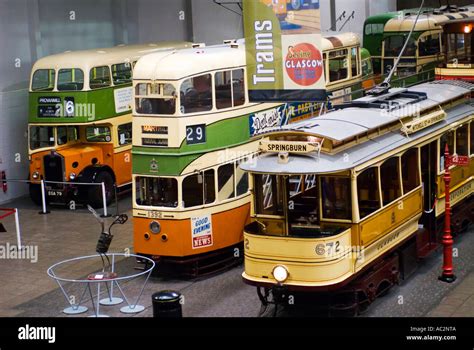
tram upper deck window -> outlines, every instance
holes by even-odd
[[[358,202],[360,219],[362,219],[381,208],[379,189],[379,185],[378,168],[374,167],[367,169],[357,176],[357,184]]]
[[[181,103],[181,113],[185,114],[209,111],[213,109],[212,92],[212,79],[211,74],[205,74],[184,80],[181,85],[180,91]]]
[[[204,172],[198,173],[200,174],[195,174],[185,177],[182,184],[183,194],[183,207],[188,208],[213,203],[215,200],[215,173],[213,169],[211,169]]]
[[[82,70],[73,68],[74,69],[60,69],[58,72],[57,91],[79,91],[83,89],[84,85],[84,74]]]
[[[175,85],[168,83],[163,83],[149,84],[141,83],[136,85],[135,90],[137,96],[135,99],[137,113],[146,114],[173,115],[176,113],[176,99],[177,97]],[[145,98],[139,96],[150,96]]]
[[[50,147],[56,146],[55,145],[54,127],[50,126],[31,126],[29,135],[30,139],[30,149],[33,150],[41,148]]]
[[[351,220],[352,216],[351,185],[350,179],[347,177],[321,176],[321,183],[322,209],[323,218],[328,219],[347,220]]]
[[[454,147],[454,140],[455,134],[454,136],[454,131],[451,131],[446,134],[443,135],[440,139],[440,172],[444,171],[445,163],[445,156],[444,158],[446,144],[448,144],[449,152],[451,155],[455,152]]]
[[[115,64],[111,66],[112,72],[112,77],[114,85],[118,85],[127,84],[131,83],[132,79],[132,75],[131,64],[128,62],[127,62],[119,64]]]
[[[402,174],[403,190],[404,194],[408,193],[420,185],[419,170],[419,161],[418,150],[417,148],[413,148],[404,153],[401,158]]]
[[[282,181],[282,176],[267,175],[255,175],[255,206],[256,214],[267,215],[274,215],[283,216],[283,200]]]
[[[138,205],[162,207],[178,207],[178,183],[176,179],[172,178],[139,177],[137,177],[135,182],[136,186],[136,202]]]
[[[348,49],[343,49],[341,50],[333,51],[329,52],[329,82],[333,82],[345,79],[348,77]]]
[[[34,72],[32,80],[31,89],[33,91],[51,91],[54,89],[55,81],[55,74],[56,74],[54,69],[39,69]]]
[[[456,130],[456,154],[458,155],[467,156],[468,154],[468,127],[467,125],[463,125]]]
[[[385,44],[385,56],[393,57],[397,57],[400,53],[400,52],[404,45],[408,35],[391,35],[384,40]],[[415,41],[412,36],[408,42],[407,46],[402,56],[416,56],[416,46]]]
[[[108,142],[112,141],[110,128],[106,126],[92,126],[86,128],[86,138],[88,142]]]
[[[89,78],[90,80],[89,84],[91,89],[96,89],[108,87],[111,85],[110,69],[109,66],[102,66],[98,67],[95,67],[90,70]]]
[[[229,108],[232,107],[239,106],[245,103],[244,80],[244,69],[238,69],[236,70],[219,72],[215,73],[215,82],[216,104],[217,109]]]
[[[385,161],[380,168],[380,171],[382,195],[383,204],[384,206],[394,201],[401,196],[400,172],[399,161],[399,157],[394,157]]]
[[[242,160],[236,163],[235,175],[236,187],[236,195],[239,196],[244,194],[248,192],[249,188],[249,180],[248,173],[240,169],[240,164],[246,161]]]

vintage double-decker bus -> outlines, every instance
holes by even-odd
[[[97,207],[102,204],[101,188],[97,186],[75,186],[74,183],[105,183],[107,203],[112,197],[114,184],[120,189],[131,184],[132,90],[132,78],[133,66],[141,56],[154,52],[186,47],[190,43],[178,42],[166,42],[158,44],[120,46],[109,48],[67,52],[44,57],[35,63],[32,70],[29,91],[29,152],[30,164],[29,173],[31,198],[37,204],[42,203],[40,181],[45,180],[47,200],[53,202],[67,202],[72,199],[84,200]],[[69,182],[68,186],[54,182]]]
[[[287,302],[289,293],[300,291],[316,293],[313,301],[326,303],[336,310],[357,310],[366,306],[395,283],[413,273],[417,260],[432,253],[441,240],[445,207],[445,161],[451,172],[452,227],[459,233],[473,221],[474,165],[474,109],[470,103],[473,84],[454,81],[436,81],[413,86],[407,89],[395,88],[375,96],[370,95],[341,106],[321,117],[288,125],[266,134],[259,147],[263,154],[251,162],[242,164],[241,168],[250,174],[249,180],[252,196],[252,223],[245,227],[245,269],[243,276],[244,282],[257,287],[262,304]],[[445,159],[446,144],[450,153],[465,163]]]
[[[473,7],[457,8],[456,6],[437,9],[424,9],[417,21],[417,9],[394,12],[368,17],[364,24],[364,48],[368,49],[372,57],[375,73],[382,76],[387,74],[392,68],[413,26],[414,30],[392,80],[392,86],[406,86],[425,81],[433,80],[435,76],[434,70],[438,63],[443,62],[447,54],[450,55],[457,45],[465,45],[460,41],[453,43],[444,41],[442,24],[448,21],[459,20],[474,17]]]
[[[178,266],[185,266],[179,272],[183,274],[198,275],[240,260],[234,249],[240,247],[243,236],[243,228],[249,219],[250,195],[247,176],[239,169],[239,164],[258,153],[258,143],[249,139],[268,129],[318,115],[320,111],[320,104],[312,103],[250,103],[247,92],[245,50],[244,40],[238,40],[221,45],[180,50],[172,53],[157,53],[143,57],[136,64],[134,74],[133,161],[133,183],[134,248],[137,253],[153,257],[164,272],[170,266],[176,273]],[[346,34],[324,39],[324,55],[328,90],[338,91],[337,102],[342,102],[361,86],[362,76],[360,46],[354,35]]]

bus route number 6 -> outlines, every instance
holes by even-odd
[[[186,129],[186,142],[188,145],[205,143],[206,141],[206,124],[198,124],[200,125],[195,125],[187,126]]]

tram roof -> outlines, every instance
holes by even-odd
[[[115,47],[73,51],[69,51],[44,57],[35,62],[32,71],[40,69],[82,68],[86,73],[91,68],[99,66],[114,64],[124,62],[127,58],[131,62],[138,60],[142,56],[156,52],[192,46],[190,42],[168,41],[170,42],[163,42],[138,45],[119,45]]]
[[[413,134],[408,138],[399,130],[393,130],[344,150],[343,154],[339,153],[333,154],[312,152],[308,154],[290,154],[289,162],[285,164],[278,163],[278,153],[263,154],[257,160],[250,163],[243,164],[241,168],[246,171],[258,173],[289,174],[323,174],[335,173],[355,168],[372,159],[395,150],[404,145],[458,121],[464,117],[473,113],[473,107],[468,104],[460,104],[447,111],[446,119]],[[379,119],[386,120],[398,120],[389,113],[384,117],[372,108],[351,107],[328,113],[324,117],[319,117],[303,122],[282,127],[277,131],[299,131],[319,137],[324,133],[333,137],[350,137],[362,131],[366,132],[368,124],[376,127]],[[469,93],[468,84],[458,84],[466,87],[441,82],[421,84],[409,89],[412,91],[427,91],[428,99],[436,105],[445,97],[446,101],[457,96]],[[388,94],[394,94],[404,89],[392,89]],[[366,97],[356,101],[372,99],[374,97]]]
[[[245,47],[245,39],[237,39],[224,44],[205,46],[196,44],[196,47],[177,50],[170,52],[158,52],[142,57],[137,63],[134,69],[134,79],[143,80],[178,80],[201,73],[222,69],[240,67],[246,65]],[[360,39],[358,35],[350,32],[322,37],[322,47],[323,51],[333,50],[342,47],[347,47],[360,45]]]
[[[420,15],[415,27],[415,31],[423,31],[440,29],[440,24],[446,22],[459,19],[465,19],[474,17],[474,7],[468,7],[468,11],[452,12],[440,14],[426,14]],[[397,17],[389,20],[385,25],[384,32],[409,32],[412,28],[417,16],[415,15],[409,15],[400,19]]]

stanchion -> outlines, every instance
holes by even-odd
[[[44,180],[41,180],[41,185],[42,203],[42,211],[38,213],[43,215],[51,212],[47,210],[46,200],[45,185]]]
[[[106,193],[105,184],[103,181],[101,184],[102,193],[103,205],[103,215],[102,213],[101,217],[109,217],[107,210],[107,206]]]

